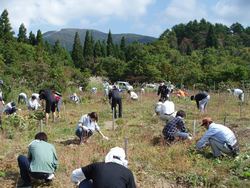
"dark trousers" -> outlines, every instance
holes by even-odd
[[[18,164],[20,169],[20,174],[22,179],[25,184],[31,184],[30,176],[35,179],[47,179],[49,175],[49,173],[33,172],[30,171],[30,163],[29,159],[25,156],[24,155],[20,155],[17,160],[18,160]]]
[[[161,95],[161,99],[165,102],[167,99],[168,101],[168,99],[167,95]]]
[[[114,118],[116,119],[117,118],[116,111],[116,106],[118,103],[119,107],[119,118],[122,118],[122,102],[121,98],[112,98],[112,111],[114,107]]]

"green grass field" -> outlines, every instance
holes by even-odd
[[[115,120],[114,131],[112,123],[112,114],[110,108],[108,110],[107,99],[103,97],[101,90],[95,96],[91,96],[89,91],[82,94],[82,102],[78,104],[69,103],[68,98],[73,93],[64,93],[63,100],[65,104],[65,112],[62,105],[61,119],[57,120],[55,124],[51,123],[43,127],[44,132],[48,135],[48,142],[55,146],[60,165],[56,172],[56,178],[51,185],[44,184],[42,180],[32,180],[34,187],[48,187],[62,188],[75,187],[69,181],[71,173],[74,169],[82,167],[91,163],[104,161],[104,158],[111,148],[117,146],[125,148],[125,136],[128,139],[127,158],[129,162],[128,167],[133,173],[138,188],[187,187],[250,187],[250,163],[247,161],[250,155],[249,151],[250,139],[250,102],[246,93],[245,100],[242,104],[242,110],[240,114],[240,102],[233,99],[233,95],[211,93],[211,98],[208,106],[208,110],[207,114],[200,114],[197,109],[194,101],[179,99],[175,96],[171,96],[171,100],[175,103],[175,109],[187,111],[187,116],[184,120],[190,135],[193,136],[194,119],[196,122],[196,129],[195,138],[189,142],[183,142],[177,141],[171,146],[166,145],[162,136],[162,130],[165,124],[160,120],[158,116],[153,117],[154,107],[158,101],[155,97],[156,92],[150,92],[142,95],[142,101],[127,101],[128,96],[122,93],[123,103],[123,118]],[[3,114],[3,123],[0,138],[0,187],[16,187],[16,183],[21,182],[17,161],[17,157],[21,154],[27,155],[28,149],[28,144],[33,140],[36,133],[40,131],[40,119],[44,119],[44,115],[40,109],[35,113],[27,110],[26,106],[24,104],[17,106],[23,110],[18,112],[18,116],[6,117]],[[204,117],[211,117],[215,123],[219,123],[224,124],[225,113],[227,114],[226,121],[226,125],[235,133],[240,144],[240,149],[239,156],[235,158],[214,159],[211,151],[209,147],[205,150],[195,150],[194,147],[197,141],[200,140],[205,133],[206,129],[200,126],[201,122]],[[103,140],[97,132],[90,139],[90,143],[83,146],[79,146],[79,139],[75,135],[75,128],[81,116],[96,110],[99,116],[99,125],[104,135],[109,137],[109,140]],[[195,92],[190,92],[191,96]],[[51,113],[49,121],[51,122]]]

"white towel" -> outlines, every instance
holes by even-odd
[[[127,167],[127,163],[129,162],[125,159],[125,152],[122,148],[116,147],[114,149],[113,147],[107,155],[106,155],[105,159],[105,163],[111,162],[115,162],[124,166]],[[119,158],[121,160],[119,160],[115,158],[113,158],[114,156]],[[121,163],[118,162],[121,161]]]

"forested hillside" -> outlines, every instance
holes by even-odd
[[[78,32],[81,42],[84,43],[84,41],[87,29],[78,29],[69,28],[65,29],[61,29],[60,31],[50,31],[43,33],[43,35],[44,41],[48,40],[50,44],[54,44],[56,42],[57,38],[59,38],[61,42],[61,46],[65,46],[67,50],[72,50],[73,46],[74,38],[76,32]],[[115,45],[117,42],[120,46],[121,38],[124,36],[126,39],[127,44],[133,43],[134,40],[136,40],[140,43],[142,43],[146,42],[146,43],[154,41],[156,38],[148,36],[139,35],[135,34],[131,34],[125,33],[127,34],[112,34],[112,37]],[[95,41],[99,40],[101,41],[108,38],[108,34],[95,30],[88,30],[93,33],[94,39]]]
[[[195,84],[203,89],[213,88],[215,82],[217,88],[224,83],[237,86],[241,84],[241,80],[248,80],[250,76],[250,27],[245,28],[239,23],[232,24],[230,28],[221,24],[212,24],[203,19],[199,23],[195,20],[188,23],[176,25],[170,30],[168,29],[161,34],[158,39],[150,43],[140,43],[135,39],[132,44],[128,44],[126,38],[122,37],[120,45],[113,42],[113,36],[110,30],[107,40],[95,40],[92,32],[87,30],[85,36],[84,43],[82,43],[78,32],[75,33],[72,51],[69,52],[65,47],[61,48],[59,37],[56,41],[54,45],[50,45],[48,41],[44,42],[43,35],[39,29],[36,35],[31,31],[27,37],[25,25],[20,23],[19,32],[16,39],[11,27],[11,23],[8,17],[8,11],[5,9],[0,18],[0,63],[1,67],[0,78],[5,82],[4,86],[6,91],[18,90],[20,87],[38,90],[42,88],[61,91],[71,86],[86,85],[89,75],[104,76],[109,78],[111,82],[119,80],[127,80],[131,82],[154,82],[160,78],[174,83],[179,87],[181,82],[185,85],[190,85]]]

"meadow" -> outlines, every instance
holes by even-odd
[[[249,94],[245,93],[245,101],[241,104],[239,100],[234,100],[234,96],[223,92],[219,94],[211,92],[211,98],[208,106],[208,110],[207,114],[201,114],[197,109],[195,101],[191,101],[190,98],[184,99],[179,99],[175,96],[171,94],[171,99],[175,104],[175,110],[187,110],[187,116],[184,120],[190,135],[193,136],[194,120],[196,125],[195,137],[190,141],[177,141],[170,146],[166,144],[162,136],[162,130],[165,124],[158,116],[153,117],[154,111],[154,107],[158,100],[155,96],[156,92],[148,90],[142,96],[141,100],[135,101],[127,100],[128,94],[121,94],[123,106],[123,118],[115,120],[114,128],[113,130],[112,112],[107,103],[107,98],[103,97],[102,90],[100,90],[93,96],[88,92],[84,92],[81,96],[75,87],[75,90],[67,90],[63,95],[63,101],[65,105],[65,112],[62,105],[61,119],[57,119],[56,122],[43,127],[44,132],[48,135],[48,142],[55,146],[59,162],[59,167],[56,172],[56,179],[49,185],[40,180],[32,180],[33,187],[42,187],[65,188],[75,187],[69,181],[69,177],[74,169],[82,167],[94,162],[101,162],[112,147],[118,146],[124,148],[125,146],[125,137],[127,137],[127,152],[128,168],[133,172],[137,188],[199,187],[250,187],[250,165],[249,161],[250,137],[250,109]],[[23,109],[15,116],[3,117],[3,125],[1,126],[0,141],[0,187],[16,187],[17,183],[21,181],[17,161],[17,157],[22,154],[27,155],[28,149],[28,144],[33,140],[36,133],[40,131],[40,119],[45,119],[41,109],[35,112],[29,111],[23,103],[17,107]],[[195,150],[194,147],[198,140],[200,140],[205,133],[205,128],[200,126],[201,122],[204,117],[211,117],[215,123],[219,123],[224,124],[224,118],[226,125],[235,133],[240,144],[240,149],[239,156],[232,158],[228,157],[221,159],[214,159],[210,147],[205,150]],[[104,135],[109,137],[109,140],[103,140],[97,132],[90,139],[90,143],[83,146],[79,146],[79,140],[75,133],[75,128],[81,116],[96,110],[99,116],[99,120],[98,124]],[[68,99],[76,91],[78,95],[82,100],[79,104],[70,103]],[[190,96],[199,91],[189,91]],[[49,121],[51,123],[51,113]]]

